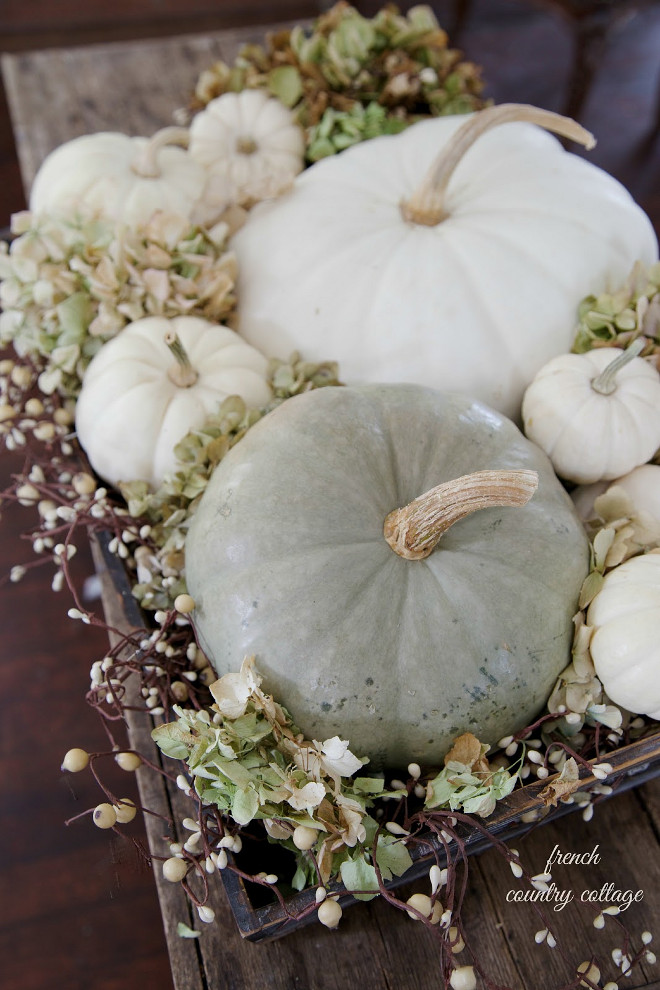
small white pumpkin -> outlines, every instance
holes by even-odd
[[[601,292],[623,282],[636,258],[652,264],[657,258],[657,242],[650,222],[625,189],[609,175],[564,148],[530,120],[588,145],[594,138],[572,121],[534,108],[503,105],[475,113],[418,122],[399,135],[372,139],[315,164],[296,179],[292,191],[272,202],[256,206],[233,243],[239,259],[240,333],[270,356],[299,349],[312,361],[329,354],[339,362],[346,382],[409,382],[464,392],[517,419],[524,389],[547,359],[570,349],[578,304],[587,291]]]
[[[205,109],[195,116],[190,126],[189,154],[208,170],[207,200],[220,209],[230,205],[248,206],[257,201],[275,197],[290,187],[294,178],[303,168],[305,143],[302,129],[295,121],[291,111],[280,101],[263,90],[245,90],[239,93],[227,93],[209,102]]]
[[[616,704],[636,714],[644,714],[660,720],[660,638],[657,633],[660,626],[660,552],[653,551],[644,555],[631,558],[608,573],[601,589],[590,605],[587,614],[587,624],[592,630],[590,650],[596,671],[609,698]]]
[[[615,479],[610,485],[606,482],[596,482],[590,485],[579,486],[570,493],[581,520],[587,521],[593,517],[594,503],[600,494],[613,487],[621,488],[630,498],[636,510],[647,514],[660,522],[660,465],[652,464],[643,464],[622,477]]]
[[[206,179],[205,169],[178,144],[188,145],[188,132],[186,128],[170,127],[158,131],[152,138],[130,137],[122,133],[102,132],[80,136],[60,146],[47,156],[36,175],[30,194],[30,208],[33,213],[57,216],[69,216],[85,210],[132,227],[145,225],[157,210],[179,214],[196,223],[209,223],[217,217],[217,211],[206,206],[203,201]]]
[[[660,445],[660,375],[648,362],[638,356],[642,341],[636,341],[626,351],[616,348],[600,348],[581,354],[565,354],[553,359],[541,369],[525,393],[522,410],[525,435],[543,449],[550,458],[560,478],[582,484],[614,479],[649,461]]]
[[[145,480],[155,487],[177,467],[173,447],[191,430],[199,427],[225,397],[239,394],[249,406],[262,406],[270,400],[271,392],[266,380],[267,361],[259,352],[243,341],[231,330],[200,318],[183,316],[174,318],[148,317],[134,322],[101,348],[87,368],[76,407],[76,428],[79,440],[95,471],[105,480],[115,485],[121,481]]]

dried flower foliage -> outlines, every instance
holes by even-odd
[[[487,817],[493,813],[497,801],[511,793],[518,780],[517,769],[512,773],[502,767],[491,768],[486,757],[490,747],[482,743],[471,733],[465,733],[456,739],[452,748],[444,757],[445,768],[428,782],[425,803],[427,808],[447,807],[453,810],[461,809],[466,813]]]
[[[0,347],[11,343],[19,357],[40,358],[39,391],[47,395],[57,392],[76,397],[84,370],[104,342],[117,335],[126,324],[146,316],[196,315],[217,322],[226,321],[234,312],[237,268],[234,254],[227,247],[229,228],[221,223],[209,231],[173,214],[158,213],[141,230],[118,229],[109,221],[87,216],[72,220],[34,217],[26,211],[11,218],[15,238],[9,246],[0,242]]]
[[[342,0],[319,17],[308,32],[299,26],[270,35],[266,45],[245,45],[232,65],[219,61],[202,73],[196,85],[193,111],[226,92],[237,92],[247,88],[265,88],[294,111],[296,119],[306,131],[307,161],[315,161],[367,138],[398,132],[420,117],[471,112],[485,106],[481,97],[482,83],[478,67],[462,58],[460,52],[449,47],[447,37],[429,6],[414,6],[404,16],[393,6],[384,7],[370,20]]]
[[[565,762],[559,775],[554,779],[541,791],[539,795],[546,805],[556,807],[560,799],[568,797],[577,791],[579,787],[579,768],[574,758],[570,757]]]
[[[577,353],[583,353],[596,347],[611,346],[625,348],[639,336],[646,342],[640,356],[648,358],[660,371],[660,261],[647,270],[639,261],[634,267],[624,285],[617,292],[586,296],[578,308],[578,324],[573,349]]]
[[[296,854],[302,836],[306,854],[313,850],[318,872],[311,882],[326,883],[366,840],[368,828],[372,835],[378,825],[366,812],[378,797],[399,795],[388,790],[384,778],[359,774],[366,762],[350,752],[347,742],[335,737],[324,741],[306,740],[293,723],[288,712],[260,689],[261,679],[254,666],[254,658],[245,659],[239,673],[229,673],[209,687],[215,700],[210,709],[196,712],[176,707],[177,721],[157,727],[151,734],[165,755],[186,761],[202,803],[216,806],[243,827],[255,820],[263,820],[268,834]],[[413,861],[400,843],[395,854],[385,857],[386,844],[382,848],[382,867],[397,875],[403,874]],[[295,889],[307,886],[309,855],[305,856],[291,882]]]

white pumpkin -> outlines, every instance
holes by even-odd
[[[600,348],[581,354],[565,354],[551,360],[539,372],[525,393],[522,409],[525,434],[543,449],[550,458],[557,473],[561,478],[581,484],[614,479],[649,461],[660,445],[660,375],[648,362],[637,356],[641,342],[637,341],[625,351],[615,348]]]
[[[188,143],[188,131],[183,128],[170,127],[159,131],[150,139],[111,132],[102,132],[80,136],[58,147],[45,159],[36,176],[30,194],[30,208],[33,213],[60,216],[69,216],[85,210],[132,227],[146,224],[156,210],[180,214],[195,223],[210,223],[217,215],[216,211],[207,207],[203,201],[206,179],[205,169],[179,145]]]
[[[556,139],[525,120],[536,121],[588,144],[592,136],[573,123],[546,111],[503,105],[472,114],[418,122],[400,135],[372,139],[313,165],[296,179],[293,190],[272,203],[258,204],[233,242],[239,259],[240,333],[271,356],[298,348],[312,361],[329,354],[339,362],[345,382],[413,382],[472,394],[507,415],[518,417],[524,388],[547,359],[570,348],[578,304],[587,291],[600,292],[622,283],[636,259],[654,262],[659,248],[650,222],[625,189],[609,175],[563,149]],[[440,152],[438,165],[427,171]]]
[[[602,588],[590,605],[587,614],[587,624],[592,630],[590,650],[596,671],[609,698],[616,704],[636,714],[644,714],[660,720],[660,638],[657,633],[660,626],[660,552],[653,551],[644,555],[632,558],[606,574]]]
[[[290,187],[294,178],[303,168],[305,144],[303,132],[286,105],[263,90],[245,90],[239,93],[226,93],[208,103],[204,110],[197,114],[191,123],[189,153],[198,162],[206,168],[209,174],[206,198],[219,209],[234,204],[244,206],[278,195]]]
[[[76,408],[76,427],[78,438],[94,469],[103,479],[115,485],[121,481],[145,480],[155,487],[177,467],[173,447],[191,430],[199,427],[228,395],[239,394],[249,406],[262,406],[270,400],[271,392],[266,380],[267,360],[229,329],[196,317],[183,316],[174,318],[150,317],[135,321],[101,348],[86,370]]]
[[[630,498],[637,511],[645,513],[660,522],[660,465],[652,464],[643,464],[622,477],[615,479],[610,485],[606,482],[596,482],[590,485],[579,486],[570,493],[581,520],[587,521],[593,517],[595,499],[609,488],[616,487],[621,488]]]

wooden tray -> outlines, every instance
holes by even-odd
[[[263,904],[263,887],[247,882],[238,874],[227,868],[220,874],[240,935],[251,941],[265,941],[279,938],[315,920],[314,912],[301,919],[297,917],[314,901],[315,891],[311,889],[294,894],[287,900],[285,909],[274,896],[272,902]],[[579,809],[579,803],[561,804],[555,808],[546,808],[539,794],[548,783],[547,779],[527,784],[499,802],[494,813],[484,822],[492,836],[507,841]],[[128,577],[121,561],[107,550],[108,538],[102,535],[92,538],[92,549],[98,573],[102,583],[102,599],[107,623],[118,630],[127,632],[143,627],[143,615],[131,593]],[[615,772],[607,779],[615,795],[660,775],[660,731],[606,755]],[[141,773],[138,780],[142,805],[159,815],[173,819],[175,831],[183,817],[190,815],[190,805],[179,790],[156,773]],[[131,745],[151,761],[169,769],[179,766],[163,756],[151,739],[152,718],[145,713],[128,709],[126,715]],[[438,853],[441,864],[446,863],[445,851],[429,838],[428,846],[421,845],[412,852],[413,865],[403,876],[388,883],[389,889],[395,889],[427,874]],[[464,827],[459,832],[469,855],[484,851],[493,845],[480,829]],[[147,830],[153,855],[164,855],[162,822],[147,814]],[[249,849],[230,860],[246,872],[254,872],[268,867],[268,863],[251,864]],[[336,882],[328,889],[338,893],[342,909],[359,902]],[[581,791],[598,781],[585,768],[581,774]],[[143,701],[135,684],[126,702],[142,707]],[[158,869],[156,876],[163,893],[169,901],[173,885],[163,881]],[[175,833],[168,841],[185,841],[185,833],[181,836]],[[529,816],[535,811],[538,819],[529,822]]]

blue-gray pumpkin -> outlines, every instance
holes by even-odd
[[[307,737],[320,740],[336,735],[349,740],[353,752],[371,757],[373,766],[405,767],[410,761],[437,765],[457,735],[468,730],[489,744],[529,723],[544,705],[558,674],[569,661],[578,592],[588,570],[588,542],[574,509],[545,455],[508,420],[478,402],[414,385],[374,385],[350,388],[324,388],[290,399],[252,428],[218,465],[194,516],[186,546],[186,583],[196,603],[193,619],[199,640],[219,676],[238,668],[244,656],[254,654],[265,685],[290,712]],[[505,504],[483,499],[484,475],[476,488],[455,479],[483,471],[519,475],[524,492]],[[435,537],[427,533],[430,515],[447,524],[442,508],[424,501],[406,509],[420,494],[448,483],[450,525],[434,548]]]

